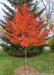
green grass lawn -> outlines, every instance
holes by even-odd
[[[40,55],[30,58],[28,58],[28,65],[33,67],[37,69],[40,73],[47,73],[47,74],[42,74],[44,75],[53,75],[54,73],[54,53],[45,52],[41,55]],[[19,67],[22,66],[26,65],[25,64],[25,59],[23,58],[12,57],[8,57],[7,58],[6,53],[0,53],[0,75],[14,75],[14,70]],[[37,75],[35,74],[30,74],[33,75]],[[19,75],[21,74],[17,74],[15,75]],[[28,75],[30,75],[29,73]],[[41,75],[43,75],[41,74],[39,74]]]

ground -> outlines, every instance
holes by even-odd
[[[15,69],[14,72],[15,74],[18,73],[22,75],[25,75],[25,73],[28,74],[33,73],[31,74],[38,73],[40,72],[36,69],[30,66],[28,66],[27,70],[25,70],[25,66],[21,66],[21,67]]]
[[[43,75],[49,75],[54,75],[54,52],[51,52],[51,53],[47,51],[48,52],[45,52],[41,55],[40,55],[33,57],[28,58],[28,66],[30,66],[39,71],[40,74],[42,75],[41,73],[43,73]],[[21,75],[19,73],[15,73],[15,69],[16,70],[21,67],[24,66],[25,66],[25,59],[24,58],[12,57],[8,57],[6,53],[0,53],[0,75]],[[37,75],[34,73],[32,74],[26,74],[29,75]],[[45,73],[47,74],[44,74]]]

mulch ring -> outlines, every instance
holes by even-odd
[[[15,75],[17,73],[23,75],[25,75],[25,67],[24,66],[22,67],[16,68],[14,71]],[[27,74],[31,73],[32,74],[38,73],[40,72],[36,69],[32,67],[28,66],[28,70],[26,72]]]

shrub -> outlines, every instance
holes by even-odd
[[[49,40],[49,45],[52,51],[53,49],[54,51],[54,34]]]
[[[9,46],[10,50],[7,50],[8,54],[15,56],[20,56],[24,57],[25,55],[25,48],[19,47],[17,50],[16,46],[14,49],[14,47],[10,48]],[[27,51],[27,55],[28,57],[41,54],[43,52],[43,48],[45,47],[42,46],[40,47],[30,47],[32,48],[28,47]]]
[[[18,44],[17,46],[17,44],[13,44],[9,45],[9,46],[5,44],[6,45],[2,44],[3,50],[9,54],[9,55],[18,56],[25,56],[25,48],[21,48],[23,47]],[[27,56],[33,56],[39,54],[41,54],[43,52],[44,48],[44,46],[39,46],[41,47],[35,46],[34,47],[30,47],[32,48],[28,47],[27,52]]]

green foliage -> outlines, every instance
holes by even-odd
[[[53,49],[54,51],[54,34],[51,38],[50,36],[49,43],[49,45],[52,51]]]
[[[33,15],[36,17],[39,17],[40,15],[41,14],[42,14],[45,9],[46,8],[43,9],[39,12]]]
[[[0,24],[0,25],[4,30],[5,26],[1,23]]]
[[[50,51],[51,50],[45,49],[44,50],[42,53],[43,54],[48,54]]]
[[[9,7],[9,6],[4,3],[0,2],[2,4],[3,4],[6,9],[11,13],[12,13],[13,16],[15,11]]]
[[[14,5],[18,4],[17,1],[18,0],[7,0],[12,6],[16,6]]]
[[[0,56],[2,57],[6,56],[7,52],[6,52],[3,50],[1,50]]]

